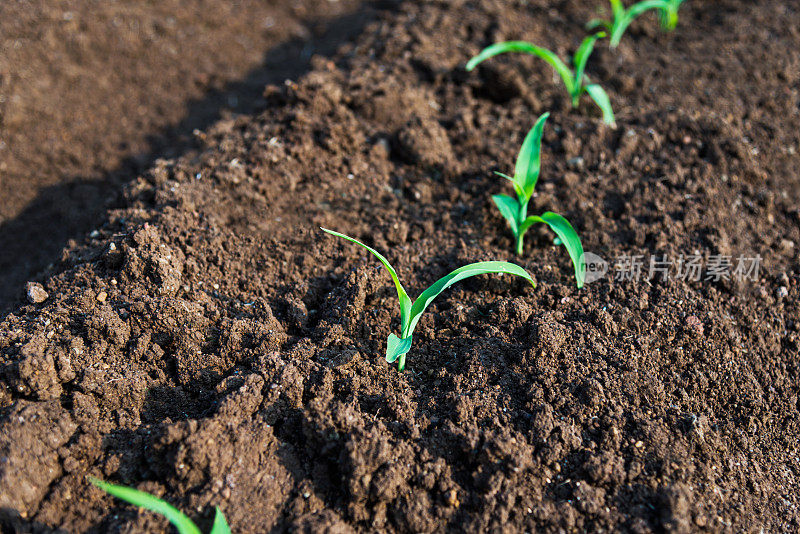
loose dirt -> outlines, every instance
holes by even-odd
[[[236,531],[367,532],[694,532],[789,532],[798,530],[800,281],[797,165],[800,135],[800,10],[779,0],[686,2],[677,32],[662,35],[653,16],[636,21],[616,53],[601,47],[590,63],[589,76],[608,87],[620,128],[608,129],[588,101],[574,112],[549,66],[524,55],[497,58],[469,75],[462,66],[476,51],[497,40],[527,39],[566,54],[579,44],[595,1],[516,2],[403,2],[334,55],[313,57],[311,71],[294,81],[267,86],[263,112],[220,120],[195,136],[200,146],[178,158],[162,158],[125,186],[121,201],[88,239],[67,249],[43,281],[44,303],[19,306],[0,325],[2,359],[0,501],[7,530],[167,532],[166,520],[120,503],[87,484],[88,474],[166,497],[207,529],[217,504]],[[521,140],[541,112],[553,112],[545,131],[543,169],[531,212],[557,211],[573,222],[587,249],[609,260],[626,256],[761,256],[756,280],[615,280],[614,272],[578,291],[566,253],[543,228],[530,233],[523,258],[513,257],[511,237],[488,195],[510,189],[493,171],[510,172]],[[385,337],[399,327],[393,285],[378,263],[361,249],[319,232],[322,225],[364,240],[387,255],[414,296],[443,274],[470,261],[516,260],[537,278],[537,289],[509,277],[481,276],[455,286],[434,303],[418,326],[406,373],[399,373],[382,359]]]
[[[203,129],[223,117],[263,108],[262,90],[267,83],[278,83],[306,72],[311,53],[333,53],[341,40],[354,33],[369,17],[370,9],[350,0],[332,2],[256,0],[229,2],[219,0],[86,2],[74,0],[26,0],[0,3],[0,274],[0,313],[10,311],[24,293],[19,289],[54,261],[70,240],[78,240],[102,222],[107,208],[119,205],[119,187],[151,166],[157,157],[176,157],[193,145],[193,130]]]

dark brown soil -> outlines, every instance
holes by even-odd
[[[263,86],[299,76],[306,69],[312,52],[331,53],[342,39],[363,24],[366,14],[355,0],[322,1],[240,0],[182,0],[91,2],[76,0],[28,0],[0,2],[0,274],[0,312],[5,312],[22,297],[21,287],[55,259],[71,238],[79,240],[104,220],[107,208],[116,204],[120,186],[151,166],[155,158],[179,156],[193,141],[192,132],[233,113],[248,113],[263,106]]]
[[[588,102],[574,112],[548,67],[526,56],[499,58],[468,75],[462,66],[479,48],[498,40],[521,38],[548,45],[564,55],[579,43],[596,1],[482,2],[403,3],[334,56],[313,58],[311,71],[294,82],[269,86],[261,114],[223,119],[196,136],[202,146],[178,158],[162,159],[125,187],[122,200],[90,238],[66,250],[44,281],[47,300],[15,309],[0,326],[3,382],[0,439],[0,503],[6,528],[13,531],[167,531],[166,520],[118,502],[87,484],[88,474],[162,495],[208,528],[216,504],[236,531],[545,532],[795,532],[800,526],[798,483],[800,308],[800,183],[800,10],[788,1],[687,1],[676,33],[662,35],[650,16],[635,23],[617,52],[599,49],[588,72],[609,89],[620,128],[607,129]],[[761,255],[762,272],[756,281],[616,281],[610,276],[577,290],[566,254],[543,229],[530,234],[523,259],[511,256],[511,240],[488,195],[509,189],[492,171],[510,171],[521,140],[539,114],[548,110],[543,170],[532,212],[558,211],[572,220],[587,249],[609,259],[626,255]],[[479,277],[457,285],[437,300],[420,323],[404,374],[382,360],[385,337],[399,326],[396,299],[387,274],[362,250],[319,232],[321,225],[361,238],[386,254],[414,295],[444,273],[467,262],[491,259],[518,261],[537,278],[537,289],[506,277]]]

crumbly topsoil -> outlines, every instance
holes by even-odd
[[[43,286],[49,296],[42,304],[21,306],[1,324],[0,506],[6,527],[22,531],[168,531],[166,520],[120,503],[87,484],[87,474],[162,495],[208,528],[216,504],[236,531],[367,532],[611,532],[792,532],[800,528],[798,507],[800,222],[798,175],[800,132],[800,11],[788,1],[687,1],[676,33],[661,34],[652,15],[635,22],[617,52],[600,47],[590,64],[589,75],[607,87],[618,114],[619,129],[606,128],[589,102],[572,112],[562,87],[545,64],[521,55],[498,58],[468,75],[462,66],[479,48],[499,40],[525,38],[565,54],[577,47],[596,1],[517,2],[484,1],[403,3],[332,58],[315,57],[312,71],[295,82],[267,88],[264,113],[221,121],[197,136],[200,147],[182,158],[161,160],[125,188],[125,201],[86,243],[66,251]],[[531,232],[523,258],[513,257],[511,238],[488,196],[510,188],[491,171],[511,171],[519,143],[538,115],[549,110],[542,175],[531,212],[558,211],[572,221],[588,250],[610,259],[626,255],[761,255],[761,271],[755,281],[614,280],[612,275],[576,290],[567,254],[544,228]],[[456,285],[432,305],[417,329],[405,373],[382,360],[385,337],[398,328],[398,308],[389,276],[363,250],[318,231],[327,226],[364,240],[387,255],[413,295],[453,268],[475,260],[516,260],[537,278],[537,289],[509,277],[483,276]]]
[[[116,194],[122,185],[151,166],[157,156],[178,157],[191,142],[193,129],[204,129],[224,115],[252,112],[260,103],[264,85],[300,75],[306,69],[311,52],[337,50],[330,45],[361,27],[370,9],[357,9],[358,1],[274,0],[130,0],[100,1],[74,0],[12,0],[0,2],[0,313],[5,314],[15,305],[22,285],[55,260],[71,238],[79,241],[104,219],[108,205],[116,205]]]

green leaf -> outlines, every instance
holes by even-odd
[[[582,288],[585,281],[585,266],[582,261],[584,252],[579,236],[567,219],[560,215],[552,212],[547,212],[539,216],[532,216],[527,218],[520,228],[522,233],[526,231],[534,224],[539,223],[547,224],[557,235],[566,248],[574,266],[577,287]]]
[[[606,20],[597,18],[589,21],[585,26],[587,30],[592,31],[598,28],[602,28],[610,32],[612,27],[610,22]]]
[[[519,184],[511,177],[505,174],[496,171],[493,172],[511,182],[519,198],[524,200],[525,195]]]
[[[514,181],[524,193],[524,199],[526,203],[532,196],[540,174],[541,162],[541,143],[545,124],[549,116],[549,111],[540,116],[537,121],[525,137],[516,161],[515,168]]]
[[[387,339],[386,356],[386,361],[389,363],[393,363],[401,356],[409,352],[412,345],[412,336],[410,335],[402,339],[394,334],[389,334]]]
[[[639,16],[649,10],[656,9],[669,9],[669,4],[668,0],[644,0],[630,7],[620,16],[615,16],[612,33],[611,32],[610,44],[611,48],[616,48],[619,44],[623,35],[631,23]]]
[[[610,0],[612,8],[612,13],[615,19],[619,18],[621,16],[625,14],[625,8],[621,0]]]
[[[467,278],[483,274],[505,273],[523,277],[535,287],[535,283],[529,274],[521,267],[512,263],[499,261],[488,261],[470,264],[455,270],[440,279],[427,289],[417,298],[412,307],[409,326],[402,334],[406,337],[411,336],[419,320],[421,315],[432,301],[445,290],[454,284]]]
[[[677,27],[678,21],[678,11],[680,6],[684,0],[668,0],[668,5],[661,9],[659,16],[662,30],[667,31],[672,31]]]
[[[567,87],[569,93],[572,94],[574,89],[573,73],[565,63],[552,52],[548,50],[524,41],[508,41],[491,45],[487,47],[467,63],[466,70],[471,71],[479,64],[485,60],[500,54],[510,52],[522,52],[531,54],[542,59],[552,66],[560,76]]]
[[[601,110],[603,114],[603,118],[604,122],[614,128],[616,127],[615,117],[613,111],[610,100],[607,93],[605,91],[599,84],[590,84],[585,87],[586,91],[592,99]]]
[[[201,534],[199,528],[185,515],[176,508],[164,501],[152,495],[132,488],[108,483],[95,478],[90,478],[90,482],[99,488],[116,497],[136,506],[140,507],[164,516],[175,526],[179,534]]]
[[[501,214],[508,222],[514,236],[516,237],[518,233],[519,204],[517,200],[509,196],[500,194],[501,195],[493,195],[492,198]]]
[[[606,36],[606,32],[598,32],[591,36],[587,36],[582,42],[573,59],[575,70],[576,88],[577,86],[576,94],[573,95],[573,99],[579,97],[584,85],[584,74],[586,65],[595,45],[596,41]]]
[[[230,528],[221,510],[217,506],[216,508],[215,518],[211,529],[210,534],[231,534]]]
[[[375,250],[355,239],[343,234],[330,230],[321,227],[322,230],[330,234],[347,240],[364,248],[374,255],[383,265],[389,273],[395,285],[398,295],[401,313],[401,327],[405,327],[409,319],[409,314],[412,304],[411,300],[400,282],[395,270],[389,263],[387,259]]]

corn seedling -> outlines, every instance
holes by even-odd
[[[200,528],[184,514],[165,501],[147,493],[128,487],[112,484],[93,478],[89,478],[92,484],[112,495],[133,505],[143,508],[161,515],[168,519],[177,530],[179,534],[201,534]],[[210,534],[231,534],[230,529],[224,516],[217,506],[215,517]]]
[[[672,31],[677,27],[678,19],[678,12],[680,5],[686,0],[666,0],[665,5],[660,11],[660,20],[661,26],[664,31]]]
[[[440,279],[423,292],[415,301],[411,300],[398,278],[396,272],[385,257],[370,247],[346,235],[323,228],[325,232],[344,239],[362,247],[375,256],[388,271],[395,285],[399,299],[400,311],[401,336],[399,337],[392,333],[388,336],[386,347],[386,361],[390,363],[398,361],[398,370],[403,371],[405,367],[406,356],[412,346],[412,334],[422,314],[433,300],[445,290],[457,282],[476,275],[496,273],[505,273],[519,276],[527,280],[535,287],[535,283],[527,272],[522,268],[512,263],[499,261],[488,261],[469,264],[453,271]]]
[[[567,66],[557,55],[549,50],[524,41],[512,41],[497,43],[486,48],[468,62],[466,67],[467,71],[471,71],[480,63],[499,54],[510,52],[525,52],[540,58],[552,66],[562,79],[571,98],[572,108],[578,107],[581,96],[586,92],[603,113],[604,122],[615,127],[614,113],[608,95],[600,85],[591,82],[585,72],[586,65],[598,39],[605,37],[605,32],[599,32],[585,38],[573,57],[573,63],[574,71]]]
[[[503,217],[507,220],[514,236],[517,254],[522,255],[524,235],[531,226],[538,223],[547,224],[558,236],[556,243],[565,245],[574,266],[576,282],[579,289],[584,285],[585,269],[583,262],[583,248],[579,237],[570,223],[561,215],[549,211],[539,216],[527,216],[527,209],[540,174],[541,162],[541,143],[544,126],[550,113],[545,113],[537,121],[525,138],[517,158],[513,178],[498,172],[497,174],[511,181],[516,193],[516,198],[504,194],[494,195],[492,198]]]
[[[662,27],[666,30],[672,23],[677,24],[677,8],[683,0],[643,0],[625,9],[622,0],[610,0],[612,11],[613,21],[594,19],[587,24],[587,29],[592,30],[602,26],[610,33],[610,48],[617,48],[626,30],[635,19],[649,10],[659,10]]]

